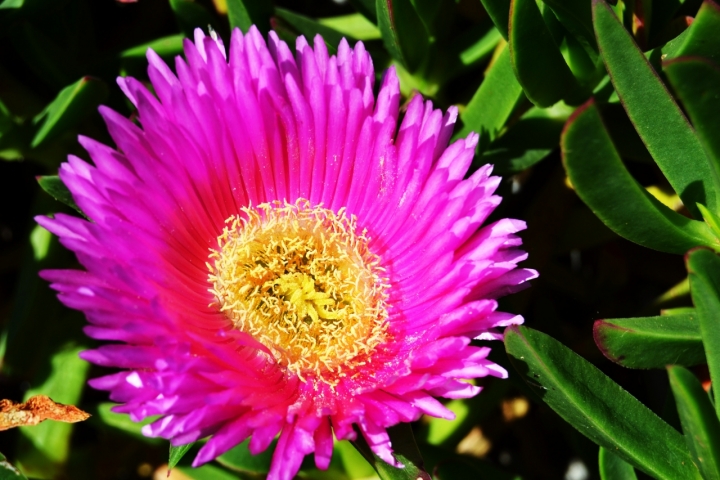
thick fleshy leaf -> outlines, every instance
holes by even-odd
[[[393,448],[393,455],[404,467],[397,468],[386,463],[375,454],[361,435],[352,443],[376,470],[381,480],[432,480],[431,476],[424,470],[423,461],[414,439],[411,425],[407,423],[401,423],[387,429]]]
[[[376,473],[374,469],[358,450],[354,447],[350,441],[343,440],[341,441],[336,441],[334,445],[333,456],[333,462],[338,459],[342,469],[350,479],[361,479],[375,476]]]
[[[354,6],[356,10],[364,16],[374,24],[377,24],[376,4],[376,0],[348,0]]]
[[[703,222],[689,219],[665,206],[637,183],[626,169],[616,151],[593,100],[577,110],[568,122],[562,135],[561,144],[564,165],[573,186],[580,197],[607,226],[623,237],[647,247],[662,251],[681,254],[698,245],[716,246],[714,235]]]
[[[463,126],[454,138],[461,138],[473,131],[480,135],[480,141],[478,145],[478,151],[482,153],[497,136],[508,120],[518,102],[523,98],[523,91],[514,74],[512,68],[509,49],[505,46],[488,71],[485,78],[461,115]]]
[[[580,432],[601,446],[610,450],[635,467],[657,478],[694,479],[700,477],[683,440],[679,433],[598,369],[563,345],[545,334],[526,327],[513,326],[505,330],[505,346],[512,364],[543,401]]]
[[[601,447],[599,453],[599,469],[601,480],[638,480],[633,467],[605,448]]]
[[[629,116],[640,136],[658,165],[693,216],[700,217],[695,203],[701,203],[717,211],[720,207],[720,177],[707,156],[698,137],[675,101],[629,33],[623,26],[604,0],[593,0],[594,23],[598,44],[613,84]]]
[[[695,249],[686,255],[686,262],[690,280],[691,294],[698,316],[699,324],[711,379],[713,385],[720,385],[720,343],[720,330],[717,325],[720,314],[720,257],[711,251],[703,249]],[[716,412],[720,418],[720,388],[713,388]]]
[[[272,2],[265,0],[227,0],[228,17],[231,28],[239,28],[243,33],[247,33],[250,27],[254,24],[264,34],[268,33],[270,26],[269,20],[272,13]]]
[[[577,88],[577,83],[552,37],[547,27],[535,0],[512,0],[510,9],[509,40],[513,69],[528,98],[536,105],[540,107],[549,107]]]
[[[84,77],[75,83],[64,88],[50,104],[35,118],[34,122],[40,125],[31,143],[31,147],[38,148],[70,129],[75,127],[91,113],[95,111],[99,104],[108,96],[108,88],[103,81],[90,77]]]
[[[27,480],[27,478],[15,467],[10,463],[2,453],[0,453],[0,480]]]
[[[385,47],[392,57],[406,67],[409,72],[415,72],[426,58],[429,44],[429,35],[423,23],[410,0],[376,0],[376,11],[378,19],[378,25],[382,35]]]
[[[543,159],[557,147],[563,127],[573,110],[561,102],[552,107],[544,109],[534,107],[528,111],[499,138],[491,144],[488,150],[480,157],[480,162],[494,164],[494,174],[505,175],[526,169]]]
[[[442,3],[442,0],[410,0],[414,7],[419,17],[425,26],[426,30],[432,33],[434,30],[435,21],[436,21],[439,9]]]
[[[543,3],[552,9],[557,18],[579,43],[593,62],[598,59],[598,49],[592,24],[592,18],[591,3],[586,1],[564,0],[544,0]]]
[[[71,193],[59,177],[55,175],[50,175],[46,176],[41,176],[37,177],[37,180],[42,189],[58,201],[73,208],[80,213],[83,213],[77,205],[74,200]]]
[[[142,434],[142,427],[153,422],[159,418],[158,416],[150,416],[140,422],[135,422],[131,420],[129,415],[113,412],[112,407],[118,405],[110,402],[103,402],[98,405],[97,410],[90,421],[94,423],[99,419],[103,424],[128,434],[147,443],[160,445],[166,442],[164,439],[155,437],[148,437]]]
[[[594,323],[593,332],[595,343],[607,358],[618,364],[631,368],[663,368],[670,363],[689,366],[705,363],[705,356],[696,312],[676,315],[619,319],[599,320]]]
[[[697,204],[698,207],[702,215],[702,217],[705,222],[718,238],[720,238],[720,216],[713,212],[709,210],[701,204]]]
[[[79,352],[88,348],[88,340],[82,335],[82,327],[85,323],[83,316],[64,307],[38,275],[38,271],[47,268],[63,268],[75,260],[74,255],[61,247],[56,237],[37,225],[29,235],[29,242],[32,247],[24,256],[16,294],[6,327],[7,337],[7,349],[3,358],[3,374],[28,382],[30,387],[25,393],[25,399],[38,394],[47,395],[57,402],[65,404],[78,405],[88,371],[88,363],[78,357]],[[20,427],[15,453],[16,465],[29,476],[43,478],[57,477],[64,469],[63,464],[68,460],[70,440],[74,425],[55,422],[46,422],[35,427]],[[55,211],[58,205],[46,194],[38,191],[34,209],[35,213]]]
[[[682,37],[681,42],[673,51],[673,55],[668,56],[671,58],[678,56],[698,56],[712,59],[716,63],[720,63],[720,37],[717,33],[720,28],[720,5],[710,0],[705,0],[699,10],[692,23],[685,33]]]
[[[178,55],[181,55],[183,51],[183,43],[184,35],[178,34],[156,39],[147,43],[125,50],[120,54],[120,58],[127,59],[140,59],[145,60],[147,50],[152,49],[161,57],[171,59]]]
[[[694,374],[680,366],[669,366],[668,375],[678,411],[687,445],[702,473],[705,480],[720,480],[720,424],[707,394]]]
[[[169,0],[170,5],[176,17],[177,21],[184,33],[189,38],[193,38],[193,33],[196,28],[200,28],[207,32],[208,27],[218,29],[217,19],[203,6],[198,2],[191,0]]]
[[[217,458],[217,461],[224,466],[233,470],[246,473],[265,474],[269,471],[273,453],[274,453],[276,442],[274,440],[270,447],[263,452],[257,455],[253,455],[248,451],[249,440],[246,440]]]
[[[498,47],[499,43],[503,41],[502,37],[497,29],[484,23],[475,26],[450,41],[449,45],[443,49],[442,69],[433,71],[431,83],[436,88],[455,78],[459,75],[483,64],[489,60]]]
[[[329,27],[345,36],[362,41],[381,39],[381,34],[376,25],[372,23],[362,14],[357,13],[333,17],[327,17],[318,19],[319,24]]]
[[[680,57],[664,65],[664,69],[670,82],[683,105],[698,135],[710,156],[716,165],[720,166],[720,113],[720,68],[715,64],[705,59],[694,57],[690,58]]]
[[[481,0],[482,3],[493,23],[497,29],[506,41],[508,40],[508,31],[510,11],[510,5],[508,0]]]
[[[198,468],[182,467],[176,467],[177,471],[181,473],[183,477],[192,480],[237,480],[237,475],[227,471],[214,465],[204,465]]]
[[[59,474],[70,453],[70,439],[73,428],[72,424],[60,422],[44,422],[36,426],[20,427],[21,439],[18,445],[17,459],[18,463],[26,474],[32,477],[53,478]],[[43,394],[60,403],[72,405],[78,404],[86,380],[89,364],[77,356],[85,348],[69,344],[51,356],[51,372],[43,383],[35,386],[25,394],[25,400],[35,395]]]
[[[344,36],[343,34],[306,16],[300,15],[288,10],[276,7],[275,12],[276,16],[286,22],[295,30],[300,34],[304,36],[311,42],[315,35],[320,34],[324,40],[330,54],[336,54],[338,45]]]
[[[184,445],[180,446],[174,446],[170,445],[169,450],[168,468],[174,468],[178,463],[184,456],[194,445],[194,443]]]

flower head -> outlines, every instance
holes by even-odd
[[[82,354],[87,361],[124,370],[92,381],[91,386],[106,390],[135,421],[157,414],[163,416],[143,431],[181,445],[211,436],[194,461],[196,465],[209,461],[250,436],[249,450],[259,454],[279,435],[269,478],[291,479],[305,454],[314,453],[317,467],[327,468],[335,437],[352,440],[359,430],[379,457],[396,466],[386,428],[427,414],[448,419],[454,415],[433,397],[467,398],[481,390],[464,380],[490,375],[506,377],[504,370],[487,359],[488,349],[470,345],[471,339],[499,339],[496,328],[522,322],[521,317],[496,311],[496,297],[520,289],[536,272],[515,267],[526,256],[515,233],[524,228],[522,221],[505,219],[480,227],[501,199],[493,194],[499,182],[486,165],[465,179],[479,136],[472,134],[447,146],[457,115],[455,107],[444,114],[417,95],[411,99],[398,129],[400,89],[394,69],[386,72],[376,100],[373,93],[374,73],[371,59],[360,42],[352,50],[344,40],[332,57],[318,35],[312,47],[300,36],[295,54],[271,32],[268,44],[254,27],[246,36],[234,30],[228,55],[220,39],[196,33],[195,42],[185,41],[185,60],[177,57],[175,73],[150,49],[149,74],[157,98],[133,78],[119,78],[119,85],[137,109],[140,126],[109,109],[100,108],[118,150],[80,137],[95,165],[70,156],[59,174],[90,221],[62,214],[37,219],[75,253],[85,270],[43,271],[65,305],[85,312],[89,337],[114,342]]]

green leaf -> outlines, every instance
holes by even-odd
[[[456,134],[454,138],[463,138],[473,131],[480,135],[479,152],[483,152],[487,147],[497,136],[508,120],[518,102],[523,98],[523,91],[512,70],[509,48],[504,47],[490,67],[484,80],[460,116],[463,123],[462,129]]]
[[[594,323],[593,333],[596,344],[606,357],[616,363],[629,368],[663,368],[670,363],[689,366],[705,363],[705,356],[696,312],[667,316],[645,317],[622,319],[599,320]]]
[[[73,208],[80,213],[84,215],[73,199],[72,194],[59,177],[55,175],[50,175],[46,176],[38,176],[37,180],[42,189],[58,201]]]
[[[98,106],[108,96],[108,88],[103,81],[90,77],[84,77],[75,83],[61,90],[57,97],[33,120],[37,124],[41,124],[31,143],[31,148],[39,148],[46,144],[68,130],[74,128],[90,114],[96,110]]]
[[[370,21],[373,25],[377,25],[376,4],[376,0],[349,0],[352,5],[354,6],[357,11]]]
[[[200,28],[206,32],[209,26],[217,30],[218,25],[217,20],[208,10],[199,3],[192,0],[170,0],[170,5],[183,32],[189,38],[193,38],[195,29]]]
[[[701,384],[694,374],[681,366],[671,366],[667,369],[671,386],[677,407],[687,445],[702,473],[705,480],[720,480],[720,424],[707,394],[703,389]]]
[[[198,468],[184,467],[177,467],[176,470],[183,474],[183,476],[191,480],[237,480],[237,476],[234,474],[216,466],[212,465],[204,465]]]
[[[468,67],[477,64],[490,56],[497,47],[502,38],[498,30],[494,28],[490,28],[479,36],[471,43],[458,50],[458,58],[463,66]]]
[[[322,18],[317,20],[320,24],[330,28],[348,37],[362,41],[381,39],[381,34],[376,25],[370,22],[366,17],[359,13],[352,14],[333,17]]]
[[[720,368],[720,329],[718,329],[718,317],[720,310],[720,258],[713,252],[703,249],[696,249],[689,252],[686,258],[687,267],[689,274],[692,298],[696,309],[711,379],[714,385],[720,385]],[[720,388],[713,388],[716,410],[720,417]]]
[[[434,26],[442,0],[410,0],[414,8],[428,32],[434,32]]]
[[[33,477],[48,478],[57,476],[62,469],[62,465],[67,461],[70,451],[70,439],[74,425],[61,422],[44,422],[36,426],[20,427],[21,440],[18,445],[17,463],[27,475]],[[46,395],[59,403],[77,405],[79,401],[86,380],[89,364],[77,356],[85,348],[69,343],[51,356],[51,372],[44,382],[28,390],[25,394],[24,401],[35,395],[41,394]]]
[[[552,37],[539,10],[535,0],[512,0],[510,13],[509,40],[513,69],[529,100],[539,107],[549,107],[577,88],[577,83]]]
[[[706,208],[701,204],[696,204],[701,213],[702,217],[705,222],[710,228],[719,239],[720,237],[720,217],[711,211]]]
[[[170,469],[174,468],[183,457],[196,443],[191,443],[184,445],[175,447],[177,446],[170,445],[169,450],[168,468]]]
[[[564,165],[573,186],[580,197],[607,226],[620,235],[641,245],[658,250],[681,254],[696,246],[701,245],[717,248],[715,237],[705,223],[689,219],[662,204],[637,183],[628,172],[617,153],[595,105],[592,100],[577,110],[568,122],[562,135],[561,144]]]
[[[153,422],[160,417],[154,416],[148,417],[140,422],[133,422],[128,414],[118,413],[111,411],[112,407],[118,405],[110,402],[103,402],[98,405],[96,415],[91,418],[91,423],[100,420],[103,424],[119,430],[147,443],[160,445],[166,442],[163,438],[147,437],[142,434],[142,427]]]
[[[2,453],[0,453],[0,480],[27,480],[27,478],[16,468],[10,463]]]
[[[682,436],[674,429],[594,366],[549,336],[526,327],[512,327],[505,330],[505,346],[512,364],[543,401],[580,432],[601,446],[610,450],[635,467],[654,477],[678,480],[699,478],[699,474],[693,463]]]
[[[683,36],[681,44],[677,46],[669,57],[673,58],[677,56],[698,56],[708,58],[720,64],[720,37],[717,33],[720,29],[720,6],[711,0],[705,0],[699,10],[692,23]]]
[[[396,468],[386,463],[372,451],[362,435],[358,433],[358,438],[353,443],[358,450],[375,469],[382,480],[432,480],[431,476],[424,470],[424,463],[415,442],[410,423],[401,423],[387,429],[393,448],[393,454],[397,461],[405,466],[401,468]]]
[[[664,69],[670,82],[683,105],[706,151],[713,160],[716,167],[720,166],[720,121],[720,68],[711,62],[701,58],[691,58],[681,57],[665,64]]]
[[[507,41],[509,37],[508,31],[510,12],[510,2],[507,0],[481,0],[482,3],[493,23],[504,39]]]
[[[587,1],[565,0],[543,0],[543,3],[549,7],[555,14],[558,20],[572,35],[582,47],[589,58],[594,63],[599,57],[598,50],[592,23],[592,14],[591,3]]]
[[[243,33],[247,33],[249,29],[253,24],[266,36],[270,28],[270,20],[273,10],[273,3],[267,0],[226,0],[227,4],[228,14],[229,21],[231,28],[239,28]]]
[[[344,35],[341,33],[308,17],[294,13],[288,10],[277,7],[275,11],[277,17],[285,21],[299,33],[305,36],[308,41],[311,45],[315,35],[320,34],[323,38],[330,54],[335,54],[339,44]]]
[[[594,21],[598,44],[613,84],[631,120],[650,153],[694,217],[699,218],[699,212],[695,205],[699,202],[714,210],[720,210],[720,177],[707,156],[697,135],[668,91],[630,35],[619,21],[609,6],[602,0],[593,0]]]
[[[627,463],[617,456],[601,446],[599,453],[599,468],[601,480],[637,480],[637,477],[632,466]]]
[[[27,397],[37,394],[45,394],[60,403],[78,405],[88,371],[88,363],[78,358],[78,352],[87,348],[88,340],[82,333],[82,326],[87,322],[79,312],[67,309],[57,300],[56,295],[38,275],[39,270],[54,268],[66,268],[77,261],[73,253],[61,247],[56,237],[40,227],[36,227],[30,235],[30,246],[22,260],[22,268],[9,320],[5,325],[7,336],[7,349],[3,358],[2,373],[18,381],[27,381],[30,387],[25,393]],[[47,478],[60,475],[68,458],[71,434],[75,425],[58,422],[44,422],[34,427],[21,427],[18,431],[18,441],[15,452],[17,465],[26,475]],[[56,202],[43,192],[38,191],[31,213],[38,214],[56,210]]]
[[[513,125],[491,144],[487,152],[483,153],[480,159],[480,164],[489,163],[495,166],[493,173],[503,175],[511,174],[528,168],[543,159],[557,147],[563,127],[573,110],[574,109],[560,102],[553,107],[542,109],[535,107],[529,110]]]
[[[381,32],[384,44],[390,55],[404,66],[409,72],[413,73],[418,70],[420,66],[427,57],[427,52],[429,44],[429,35],[410,0],[376,0],[376,10],[378,17],[378,26]]]
[[[350,479],[361,479],[375,476],[375,470],[367,461],[359,451],[347,440],[335,442],[333,454],[333,458],[338,457],[343,470]]]
[[[183,40],[185,36],[181,34],[177,34],[156,39],[144,44],[127,49],[120,53],[120,58],[125,59],[140,59],[145,60],[147,50],[152,48],[160,57],[167,58],[172,58],[183,53]]]
[[[430,418],[427,422],[427,432],[424,438],[418,435],[419,438],[423,439],[423,443],[440,447],[447,450],[453,451],[458,443],[464,439],[469,433],[487,417],[494,414],[494,410],[502,401],[506,397],[511,386],[510,382],[489,382],[483,389],[483,395],[479,395],[469,399],[458,399],[449,401],[445,406],[455,414],[455,419],[451,420],[436,418]],[[421,449],[425,451],[425,446]]]
[[[272,458],[275,449],[276,441],[273,441],[268,449],[256,455],[252,455],[248,449],[249,439],[245,441],[218,457],[217,461],[222,465],[233,470],[246,473],[265,474],[269,471]]]

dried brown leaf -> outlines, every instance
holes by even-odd
[[[0,401],[0,431],[20,426],[36,425],[43,421],[48,419],[58,421],[73,423],[85,420],[91,415],[72,405],[66,405],[55,402],[45,395],[38,395],[32,397],[23,403],[16,403],[10,400],[5,399]]]

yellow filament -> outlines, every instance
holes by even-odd
[[[387,338],[387,282],[379,257],[370,251],[365,231],[358,232],[354,216],[348,217],[343,209],[334,212],[301,199],[294,204],[275,202],[242,209],[244,215],[229,217],[218,241],[218,250],[211,250],[208,261],[210,290],[215,296],[217,306],[233,323],[237,329],[252,335],[272,351],[277,361],[304,381],[310,375],[333,385],[356,366],[363,364],[376,347]]]

